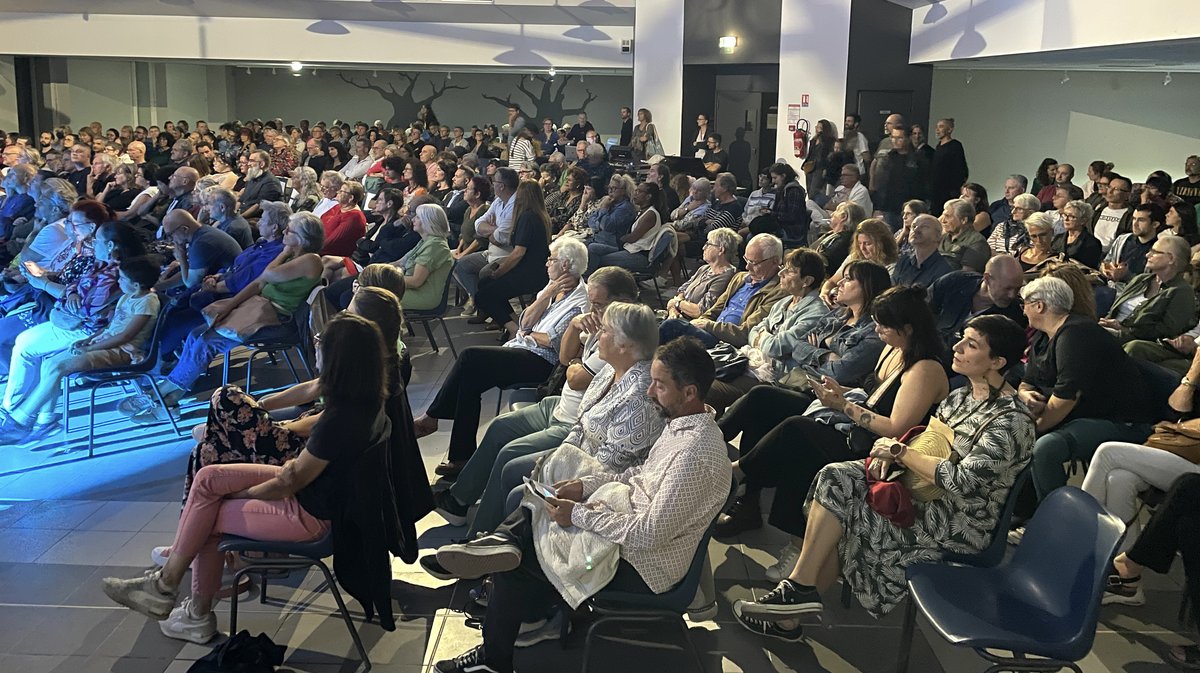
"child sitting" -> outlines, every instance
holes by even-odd
[[[44,438],[53,432],[57,425],[54,410],[63,378],[69,374],[129,365],[144,360],[146,346],[152,334],[160,307],[159,296],[152,290],[160,277],[160,265],[156,259],[144,256],[120,262],[119,286],[123,294],[117,302],[112,320],[106,328],[92,336],[77,342],[71,348],[44,360],[37,387],[13,408],[0,411],[5,416],[0,422],[0,444],[25,443]]]

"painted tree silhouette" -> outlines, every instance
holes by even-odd
[[[443,81],[440,87],[436,82],[431,80],[431,94],[419,99],[415,97],[414,90],[419,78],[418,74],[394,73],[407,81],[407,85],[399,92],[391,82],[385,82],[387,88],[373,84],[368,79],[363,85],[339,72],[339,77],[345,82],[357,88],[374,91],[393,106],[393,114],[388,123],[388,128],[405,128],[416,118],[421,105],[428,105],[451,89],[467,89],[465,86],[453,85]]]
[[[555,79],[546,76],[538,75],[533,76],[523,75],[516,86],[519,91],[529,98],[532,108],[518,101],[527,118],[538,120],[548,118],[554,120],[556,125],[561,123],[565,117],[587,111],[585,107],[598,98],[589,89],[585,89],[587,95],[583,102],[573,107],[564,107],[565,90],[574,76],[566,75],[561,77],[556,90],[552,91]],[[513,104],[511,94],[504,98],[485,94],[481,94],[485,99],[493,101],[507,108]],[[542,85],[540,92],[536,94],[525,86],[528,79],[540,81]],[[535,129],[539,126],[534,124]]]

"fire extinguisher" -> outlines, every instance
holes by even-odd
[[[808,120],[804,119],[798,119],[793,135],[794,147],[794,156],[799,159],[803,159],[806,157],[809,131],[810,126]]]

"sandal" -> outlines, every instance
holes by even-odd
[[[1190,645],[1186,646],[1178,646],[1170,648],[1167,653],[1166,661],[1175,667],[1184,670],[1200,670],[1200,648],[1196,645]]]

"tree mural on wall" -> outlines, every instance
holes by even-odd
[[[587,106],[597,98],[590,89],[585,89],[587,95],[583,102],[573,107],[564,107],[565,90],[570,82],[574,79],[574,75],[563,75],[553,93],[554,78],[540,75],[522,75],[517,85],[519,91],[529,98],[532,109],[527,104],[516,101],[521,107],[526,118],[538,120],[548,118],[553,119],[556,124],[562,123],[565,117],[575,115],[586,110]],[[485,99],[493,101],[507,108],[514,103],[510,94],[504,98],[485,94],[481,94]],[[542,85],[540,93],[536,94],[525,86],[527,80],[538,80]],[[540,128],[540,124],[533,124],[533,128]]]
[[[465,86],[454,85],[444,81],[439,85],[431,80],[431,94],[423,98],[416,98],[414,90],[419,79],[418,74],[395,73],[407,81],[407,85],[399,92],[391,82],[385,82],[387,88],[373,84],[368,79],[363,85],[339,72],[339,78],[357,88],[374,91],[392,105],[393,113],[387,128],[404,128],[417,118],[418,111],[422,105],[431,105],[433,101],[442,96],[450,89],[467,89]]]

